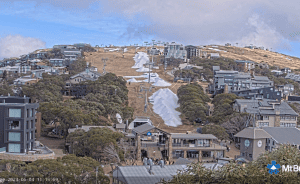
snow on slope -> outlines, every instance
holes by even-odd
[[[156,92],[150,97],[149,96],[149,100],[153,102],[153,111],[160,116],[161,116],[164,121],[165,124],[169,126],[176,127],[183,124],[182,123],[180,118],[179,116],[180,114],[181,113],[175,110],[175,109],[180,106],[177,104],[178,100],[178,99],[177,95],[173,93],[170,89],[166,88],[162,89],[161,89]]]

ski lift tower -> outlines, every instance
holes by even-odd
[[[155,87],[150,86],[152,87],[145,87],[141,86],[140,92],[146,91],[145,92],[145,99],[144,112],[147,112],[148,101],[147,100],[147,92],[151,92],[153,90],[151,89]]]
[[[137,48],[138,44],[134,44],[135,46],[135,55],[137,52]]]
[[[107,67],[106,62],[108,59],[109,58],[107,58],[102,58],[103,64],[103,74],[106,74],[105,67],[106,65]]]
[[[145,51],[147,51],[147,48],[148,42],[146,41],[144,42],[146,47],[144,48],[146,48]]]
[[[151,75],[150,70],[150,66],[152,66],[152,69],[154,64],[153,59],[152,62],[149,62],[145,63],[145,66],[147,66],[148,64],[149,68],[149,76],[148,83],[150,83],[150,77]]]

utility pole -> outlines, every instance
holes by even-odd
[[[144,42],[146,46],[146,50],[144,51],[147,51],[147,48],[148,42],[146,41]]]
[[[106,65],[107,67],[106,62],[108,59],[109,58],[102,58],[103,64],[104,62],[103,67],[103,74],[106,74],[105,67]]]
[[[98,171],[98,165],[96,168],[96,184],[97,184]]]

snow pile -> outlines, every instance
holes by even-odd
[[[175,109],[180,106],[177,104],[178,100],[178,99],[177,95],[173,93],[170,89],[166,88],[162,89],[161,89],[156,92],[150,97],[149,98],[150,101],[152,101],[154,112],[160,116],[161,116],[164,121],[165,124],[169,126],[176,127],[179,125],[182,125],[181,119],[179,118],[180,112],[179,112],[175,110]]]
[[[135,64],[132,68],[139,68],[143,67],[144,64],[150,61],[149,60],[149,59],[146,53],[142,52],[138,52],[133,58],[134,58]]]
[[[128,51],[126,47],[124,50],[124,52],[127,52]]]
[[[116,116],[118,122],[121,123],[122,123],[122,119],[119,113],[117,113]]]
[[[134,78],[130,78],[132,79],[127,80],[127,82],[139,82]]]
[[[135,71],[139,72],[149,72],[149,68],[141,67],[137,70]],[[151,68],[150,71],[152,71]]]
[[[167,82],[160,78],[156,78],[159,80],[155,80],[157,81],[151,85],[156,86],[161,86],[159,87],[171,86],[171,84]]]

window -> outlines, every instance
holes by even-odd
[[[249,154],[249,158],[252,158],[252,154]]]
[[[9,141],[22,141],[20,139],[21,133],[13,132],[9,132]]]
[[[209,147],[210,145],[210,141],[208,139],[204,139],[203,141],[204,145],[204,147]]]
[[[10,152],[20,153],[20,144],[8,144],[9,149],[9,153]]]
[[[21,118],[21,109],[9,109],[9,117]]]
[[[31,112],[31,117],[34,117],[35,113],[34,115],[34,109],[32,107]]]
[[[264,120],[269,120],[269,116],[264,116]]]
[[[26,121],[26,129],[30,129],[30,126],[29,121]]]
[[[33,131],[31,132],[30,133],[30,138],[33,139],[33,135],[34,135]]]
[[[30,137],[29,132],[27,132],[26,135],[26,140],[29,141]]]
[[[198,145],[199,147],[203,147],[203,139],[199,139],[198,141]]]
[[[34,123],[32,119],[31,122],[31,128],[34,128]]]
[[[269,126],[269,122],[259,122],[259,127],[268,127]]]
[[[21,127],[20,122],[21,121],[9,121],[9,129],[13,130],[18,129],[20,129],[20,125]]]

